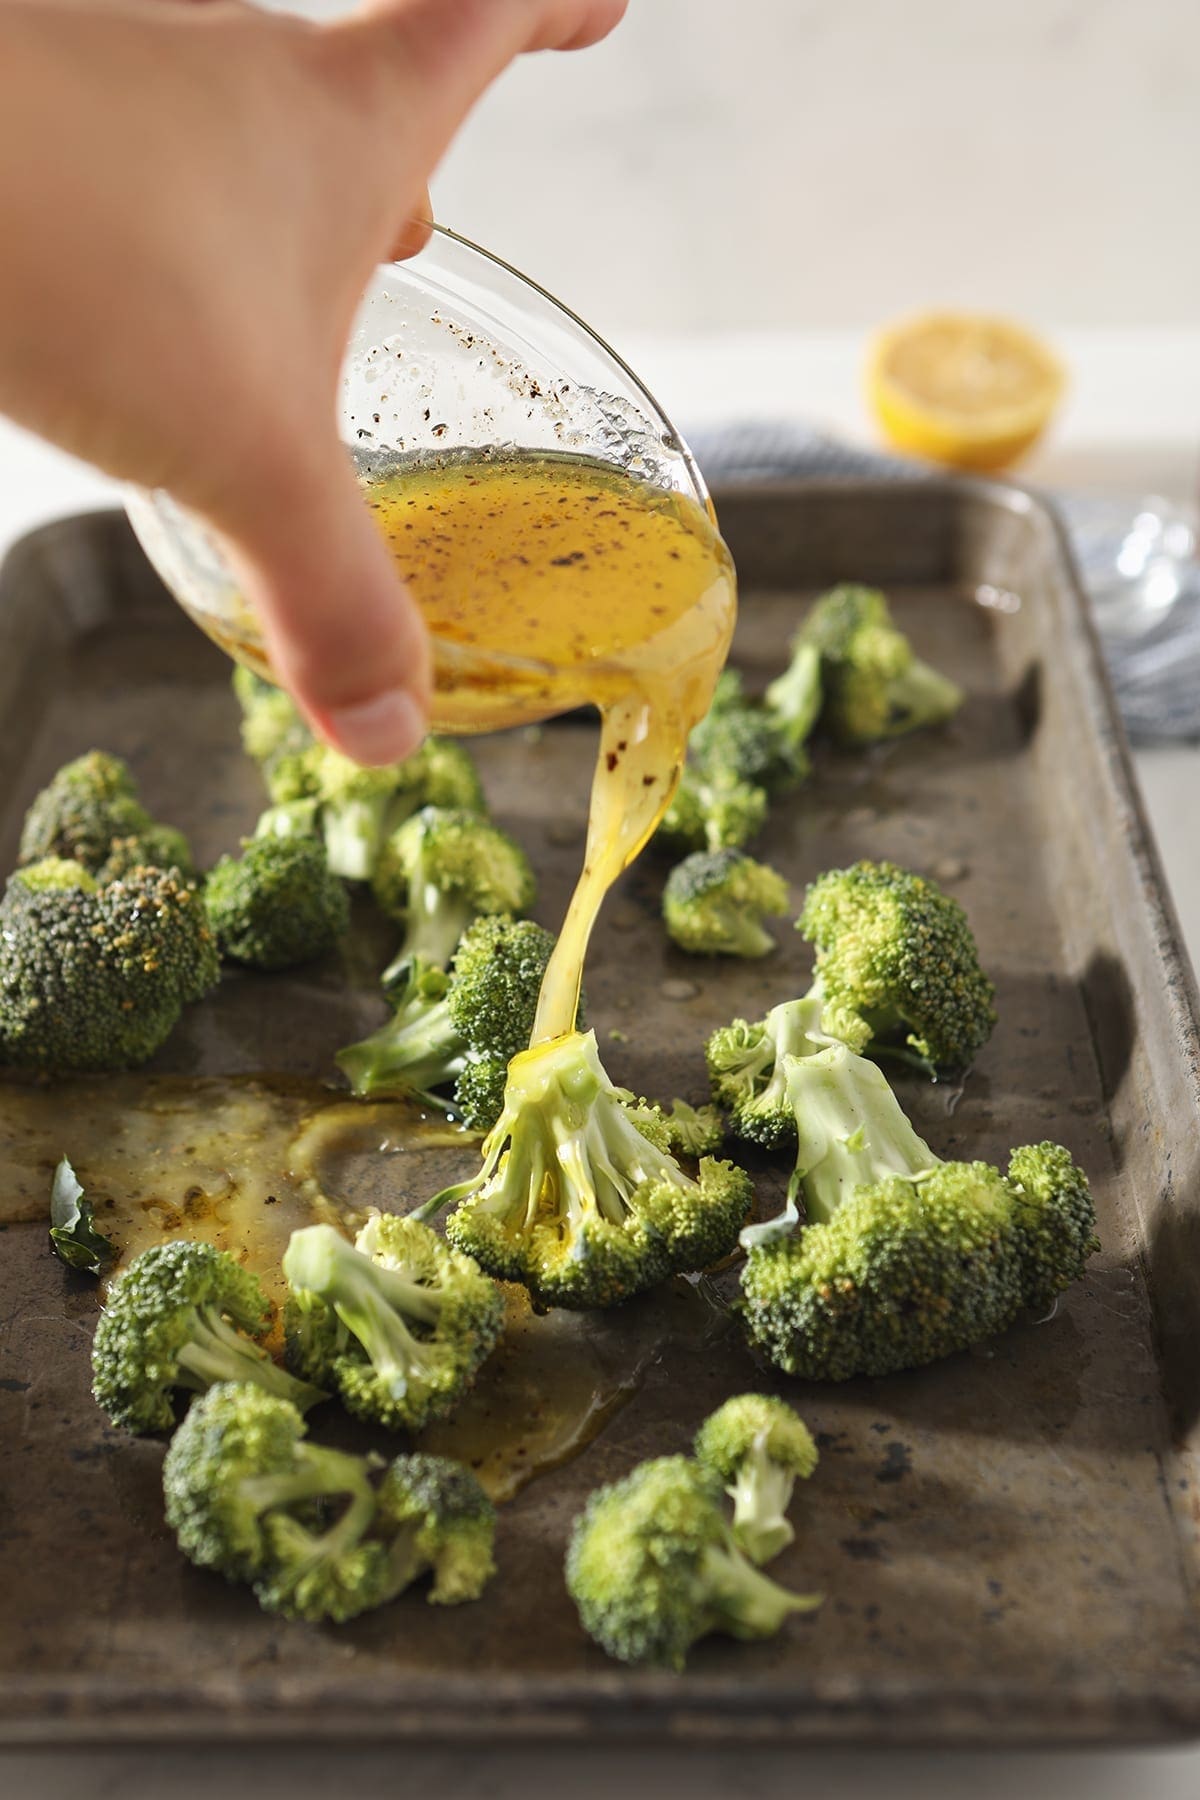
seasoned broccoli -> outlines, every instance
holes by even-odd
[[[249,1385],[221,1383],[194,1404],[167,1451],[163,1474],[166,1515],[182,1550],[195,1563],[251,1585],[264,1609],[311,1621],[344,1621],[397,1596],[424,1573],[433,1572],[429,1601],[450,1605],[477,1598],[492,1573],[493,1508],[472,1474],[459,1463],[427,1455],[400,1456],[374,1486],[369,1460],[309,1443],[300,1414],[288,1401]]]
[[[405,938],[383,977],[385,986],[405,978],[409,969],[421,965],[447,969],[462,934],[477,916],[525,913],[533,903],[536,891],[535,876],[524,852],[509,835],[475,812],[427,806],[403,823],[385,840],[371,887],[376,900],[388,915],[405,923]]]
[[[794,1530],[786,1516],[796,1480],[810,1478],[818,1463],[818,1450],[806,1425],[787,1403],[775,1397],[751,1393],[730,1398],[702,1424],[694,1443],[695,1458],[720,1478],[734,1503],[733,1531],[739,1545],[758,1566],[770,1561],[794,1540]]]
[[[331,871],[348,879],[370,880],[390,832],[419,809],[428,806],[483,814],[485,805],[477,771],[468,751],[452,741],[429,737],[413,755],[399,763],[376,769],[364,769],[334,750],[318,745],[307,769],[294,775],[292,792],[277,779],[271,789],[275,803],[314,795],[318,801],[321,826]]]
[[[680,1098],[667,1105],[633,1097],[619,1089],[627,1109],[644,1135],[664,1150],[676,1156],[699,1158],[711,1155],[722,1146],[725,1136],[724,1123],[719,1109],[711,1104],[695,1108]]]
[[[104,883],[124,876],[137,867],[175,868],[185,875],[193,873],[192,853],[182,832],[156,822],[139,800],[130,771],[120,759],[101,751],[92,751],[63,766],[32,802],[23,824],[18,859],[22,866],[53,858],[72,859]]]
[[[663,915],[669,937],[682,949],[696,955],[726,955],[757,959],[776,949],[776,942],[761,922],[767,917],[784,915],[789,906],[788,882],[773,869],[736,849],[694,852],[671,871],[663,895]]]
[[[818,652],[823,696],[822,724],[843,744],[862,745],[947,721],[958,711],[964,697],[959,687],[916,657],[907,638],[893,623],[884,593],[861,585],[843,584],[822,595],[816,602],[793,643],[794,658],[810,646]],[[794,678],[802,685],[804,671]]]
[[[426,1218],[452,1202],[460,1203],[447,1221],[447,1237],[495,1276],[527,1285],[536,1305],[583,1309],[613,1305],[677,1272],[705,1268],[731,1251],[751,1197],[750,1178],[732,1165],[704,1158],[695,1181],[641,1129],[601,1065],[593,1033],[576,1032],[524,1052],[511,1061],[502,1115],[483,1145],[483,1166],[475,1177],[434,1197],[420,1212]]]
[[[366,1460],[307,1442],[301,1413],[285,1398],[249,1384],[221,1382],[193,1405],[168,1448],[162,1472],[167,1519],[184,1554],[194,1563],[251,1586],[264,1609],[312,1621],[348,1619],[391,1598],[405,1583],[394,1575],[387,1541],[369,1537],[378,1508]],[[328,1524],[322,1514],[338,1503],[341,1512]]]
[[[314,838],[266,836],[246,842],[241,858],[223,857],[208,875],[204,892],[210,923],[224,956],[261,969],[282,969],[311,961],[333,949],[349,929],[349,904],[342,883],[329,872],[323,848]]]
[[[243,748],[256,763],[269,766],[279,758],[306,750],[313,742],[312,733],[289,695],[283,690],[239,664],[233,672],[232,687],[242,712],[241,733]]]
[[[281,802],[266,809],[256,823],[254,837],[260,839],[320,839],[319,804],[315,796],[311,795]]]
[[[806,775],[810,767],[801,742],[790,742],[771,709],[745,698],[740,674],[727,668],[720,677],[708,712],[689,735],[688,756],[696,767],[712,775],[719,773],[773,792],[795,783]]]
[[[742,1238],[749,1252],[741,1280],[743,1317],[750,1336],[781,1369],[804,1378],[837,1380],[919,1366],[969,1346],[1009,1326],[1025,1306],[1043,1309],[1078,1276],[1096,1245],[1094,1212],[1086,1178],[1063,1148],[1046,1142],[1013,1151],[1006,1178],[987,1163],[941,1162],[914,1131],[878,1067],[836,1043],[787,1061],[787,1089],[798,1127],[798,1156],[787,1209],[777,1222],[749,1228]],[[795,1200],[802,1195],[808,1224],[795,1233]]]
[[[770,801],[765,788],[733,778],[705,773],[686,763],[679,783],[656,833],[668,844],[689,851],[739,848],[750,842],[764,826]]]
[[[733,1135],[771,1151],[795,1140],[795,1117],[787,1098],[787,1059],[811,1054],[813,1048],[830,1040],[822,1031],[823,1002],[816,997],[782,1003],[771,1009],[761,1021],[751,1023],[739,1018],[713,1033],[706,1046],[706,1058],[714,1100],[729,1114]]]
[[[585,1630],[612,1657],[627,1663],[662,1665],[681,1671],[692,1644],[712,1632],[747,1640],[774,1636],[792,1613],[810,1611],[821,1603],[821,1597],[792,1595],[760,1571],[743,1554],[722,1509],[719,1478],[682,1456],[663,1456],[638,1465],[626,1478],[595,1491],[574,1524],[566,1561],[566,1582]]]
[[[267,1326],[270,1309],[257,1278],[225,1252],[200,1241],[174,1241],[149,1247],[112,1281],[94,1338],[92,1360],[94,1397],[113,1423],[141,1433],[171,1429],[175,1422],[174,1393],[178,1388],[200,1393],[219,1381],[250,1382],[304,1410],[326,1397],[318,1387],[297,1380],[276,1365],[257,1341]]]
[[[282,1265],[291,1292],[285,1319],[289,1361],[304,1377],[335,1388],[348,1411],[393,1429],[415,1430],[453,1411],[496,1342],[503,1323],[503,1300],[498,1290],[469,1257],[446,1245],[431,1229],[411,1218],[374,1214],[351,1245],[330,1225],[317,1225],[293,1232]]]
[[[338,1052],[337,1061],[357,1095],[405,1094],[455,1112],[470,1128],[489,1130],[501,1113],[508,1062],[529,1043],[543,975],[554,945],[553,935],[534,922],[497,915],[477,919],[462,936],[449,975],[424,965],[414,966],[391,1019],[371,1036]],[[453,1086],[453,1102],[438,1097],[437,1090]]]
[[[809,767],[803,747],[790,741],[768,710],[744,699],[739,675],[727,669],[718,680],[709,712],[690,734],[687,760],[679,783],[658,830],[665,841],[693,851],[743,847],[761,828],[766,818],[770,792],[801,779]]]
[[[391,1564],[394,1574],[407,1573],[404,1585],[428,1570],[434,1575],[427,1598],[431,1604],[457,1604],[478,1598],[494,1571],[495,1509],[475,1476],[461,1463],[435,1455],[416,1453],[396,1457],[386,1472],[376,1495],[381,1526],[391,1534]]]
[[[148,1060],[166,1039],[187,1003],[198,999],[219,980],[219,957],[201,897],[174,873],[142,868],[101,888],[79,864],[51,858],[14,873],[0,905],[0,1056],[10,1064],[56,1073],[127,1068]]]
[[[965,1068],[988,1038],[995,1022],[994,986],[981,969],[977,947],[962,905],[931,881],[888,862],[861,861],[846,869],[826,872],[809,886],[797,928],[817,952],[813,992],[826,1000],[825,1029],[860,1050],[865,1047],[861,1031],[847,1030],[847,1014],[863,1020],[872,1052],[892,1051],[930,1071]]]

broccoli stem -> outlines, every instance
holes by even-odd
[[[708,1593],[708,1610],[713,1621],[712,1628],[743,1640],[773,1636],[791,1613],[813,1610],[821,1604],[822,1596],[792,1594],[753,1566],[736,1546],[722,1549],[706,1549],[702,1563],[702,1574]]]
[[[332,1308],[347,1329],[358,1339],[380,1378],[397,1400],[403,1398],[411,1381],[426,1372],[422,1345],[409,1329],[407,1321],[431,1326],[437,1323],[444,1301],[443,1294],[363,1255],[332,1229],[317,1227],[294,1235],[285,1257],[284,1271],[292,1288],[313,1293]]]
[[[922,660],[914,657],[906,669],[888,682],[889,732],[906,731],[918,724],[937,723],[952,716],[962,704],[963,696],[958,686]]]
[[[416,1003],[395,1013],[378,1031],[338,1052],[335,1058],[357,1096],[372,1096],[390,1093],[411,1093],[446,1110],[450,1104],[429,1091],[452,1082],[465,1065],[466,1041],[452,1022],[445,999],[431,1004]]]
[[[418,872],[411,886],[405,938],[381,978],[385,990],[404,979],[413,964],[418,963],[445,970],[452,960],[460,940],[477,915],[470,904],[457,895],[448,893],[431,883],[422,881]]]
[[[785,1515],[795,1484],[795,1474],[771,1459],[766,1450],[768,1431],[757,1434],[741,1464],[734,1482],[727,1490],[734,1503],[733,1529],[738,1542],[755,1563],[761,1565],[773,1559],[794,1539],[794,1530]]]
[[[822,695],[820,653],[814,644],[803,644],[798,647],[788,668],[765,689],[765,705],[776,717],[788,742],[794,747],[804,744],[814,729],[821,709]]]
[[[331,872],[345,879],[364,881],[370,878],[377,862],[383,841],[388,797],[382,794],[368,798],[348,798],[322,806],[321,819],[328,865]]]
[[[177,1385],[202,1392],[219,1381],[252,1382],[265,1391],[293,1403],[303,1413],[326,1396],[322,1390],[289,1374],[275,1363],[261,1345],[239,1333],[216,1308],[197,1309],[192,1320],[190,1339],[179,1352]]]
[[[937,1166],[940,1161],[913,1129],[882,1072],[838,1042],[821,1051],[788,1062],[786,1098],[796,1117],[798,1139],[796,1175],[804,1191],[808,1222],[828,1222],[854,1188],[895,1177],[913,1180]]]

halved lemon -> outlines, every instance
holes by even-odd
[[[867,372],[868,399],[888,441],[896,448],[964,469],[991,470],[1007,466],[1028,450],[1045,429],[1063,390],[1065,372],[1051,350],[1024,328],[1002,318],[941,311],[910,318],[880,332],[870,348]]]

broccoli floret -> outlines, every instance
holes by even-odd
[[[275,759],[267,770],[270,795],[276,806],[313,799],[331,870],[346,879],[370,880],[388,834],[420,808],[429,805],[483,813],[485,805],[478,774],[467,750],[450,741],[430,737],[409,759],[381,768],[363,768],[325,744]]]
[[[499,1291],[468,1256],[446,1245],[431,1229],[411,1218],[374,1214],[351,1245],[330,1225],[318,1225],[293,1232],[282,1266],[291,1291],[285,1320],[290,1363],[306,1378],[334,1387],[348,1411],[393,1429],[417,1430],[453,1411],[500,1335],[504,1305]]]
[[[232,687],[242,712],[241,739],[246,753],[259,764],[268,765],[279,758],[306,750],[313,742],[312,733],[288,694],[241,664],[234,669]]]
[[[139,868],[175,870],[188,877],[195,871],[188,841],[182,832],[173,827],[149,821],[140,832],[124,837],[114,837],[109,846],[109,853],[96,872],[98,882],[102,885],[114,880],[123,879]]]
[[[251,1585],[263,1608],[295,1618],[341,1622],[393,1598],[425,1572],[433,1572],[430,1601],[450,1605],[477,1598],[493,1571],[494,1510],[473,1475],[460,1464],[428,1455],[400,1456],[374,1487],[370,1461],[307,1442],[301,1414],[288,1401],[248,1385],[221,1383],[194,1404],[168,1449],[164,1465],[166,1515],[184,1553],[195,1563]]]
[[[805,1378],[837,1380],[919,1366],[981,1341],[1010,1325],[1025,1306],[1043,1306],[1078,1277],[1095,1246],[1093,1209],[1086,1178],[1062,1147],[1046,1143],[1014,1151],[1006,1178],[987,1163],[941,1162],[914,1131],[878,1068],[838,1043],[787,1061],[788,1097],[798,1123],[798,1156],[787,1209],[781,1219],[742,1234],[749,1254],[742,1276],[742,1312],[750,1336],[780,1368]],[[795,1200],[802,1195],[808,1224],[797,1235]]]
[[[382,1603],[398,1591],[387,1542],[367,1536],[376,1519],[376,1499],[366,1460],[307,1442],[301,1413],[288,1400],[249,1384],[219,1383],[193,1405],[168,1447],[163,1470],[166,1517],[184,1554],[197,1565],[250,1584],[264,1609],[308,1620],[345,1620]],[[326,1510],[340,1503],[341,1511],[332,1523],[325,1523]]]
[[[461,937],[475,917],[498,914],[522,914],[532,906],[536,891],[535,877],[525,853],[508,834],[472,811],[424,807],[390,834],[381,851],[372,884],[373,895],[386,913],[405,924],[405,939],[383,978],[386,987],[416,962],[447,969]]]
[[[792,1613],[809,1611],[820,1604],[820,1597],[792,1595],[752,1565],[740,1549],[722,1509],[718,1477],[683,1456],[664,1456],[641,1464],[620,1481],[596,1490],[575,1522],[566,1560],[566,1582],[585,1630],[611,1656],[625,1663],[663,1665],[681,1671],[691,1645],[711,1632],[746,1640],[774,1636]]]
[[[696,1436],[694,1450],[697,1460],[720,1477],[734,1503],[733,1531],[738,1543],[755,1564],[761,1565],[773,1559],[794,1540],[794,1530],[786,1516],[796,1480],[810,1478],[818,1464],[818,1449],[804,1421],[780,1398],[758,1394],[743,1394],[730,1399],[706,1420]]]
[[[787,881],[772,868],[733,848],[711,852],[703,851],[692,854],[672,870],[663,893],[663,915],[669,937],[682,949],[696,955],[727,955],[751,958],[763,957],[778,946],[761,921],[765,918],[786,914],[790,902]]]
[[[183,833],[155,821],[138,798],[130,771],[120,759],[101,751],[92,751],[64,766],[34,800],[23,822],[18,861],[25,866],[50,858],[73,859],[104,883],[124,876],[137,867],[176,868],[185,876],[194,872],[190,848]]]
[[[955,684],[916,657],[907,638],[894,624],[883,592],[860,585],[842,584],[819,598],[793,643],[793,655],[812,645],[820,657],[820,676],[824,697],[822,722],[843,744],[865,744],[947,721],[962,705],[963,693]]]
[[[821,657],[815,643],[798,642],[788,668],[767,687],[763,703],[772,717],[778,736],[796,753],[806,744],[817,723],[822,706]]]
[[[332,950],[349,929],[349,905],[343,884],[329,872],[322,844],[312,838],[268,836],[247,841],[241,858],[223,857],[209,874],[203,891],[210,922],[223,955],[260,969],[283,969],[314,960]]]
[[[728,669],[721,674],[709,711],[689,735],[688,756],[695,767],[709,776],[730,778],[766,789],[769,793],[795,783],[809,772],[808,760],[801,744],[792,742],[781,732],[773,711],[744,698],[740,676]]]
[[[529,1043],[543,975],[555,942],[552,934],[532,922],[499,915],[476,919],[463,936],[453,961],[451,976],[422,964],[409,964],[407,986],[397,995],[394,1016],[371,1036],[340,1051],[336,1059],[357,1095],[404,1094],[453,1111],[472,1129],[489,1130],[501,1113],[508,1061]],[[437,1090],[453,1085],[453,1101],[438,1096]]]
[[[318,803],[314,795],[272,805],[260,815],[255,827],[254,836],[260,839],[320,839]]]
[[[669,845],[689,851],[739,848],[750,842],[764,826],[770,799],[765,788],[730,777],[710,776],[687,764],[656,833]]]
[[[369,768],[360,766],[335,750],[322,746],[316,761],[316,790],[322,831],[330,870],[346,879],[366,881],[372,876],[388,830],[388,815],[399,789],[401,764]]]
[[[83,871],[77,885],[65,885],[61,859],[33,865],[11,877],[0,908],[0,1054],[10,1064],[56,1073],[133,1067],[150,1058],[171,1032],[185,1004],[198,999],[219,980],[219,956],[201,897],[175,873],[143,868],[101,888]]]
[[[171,1429],[175,1422],[174,1393],[178,1388],[200,1393],[219,1381],[250,1382],[304,1410],[325,1397],[320,1388],[297,1380],[275,1364],[257,1340],[267,1327],[270,1309],[257,1278],[228,1254],[205,1242],[175,1241],[149,1247],[112,1281],[95,1334],[92,1357],[93,1395],[114,1424],[142,1433]]]
[[[460,1203],[447,1221],[447,1237],[495,1276],[527,1285],[536,1305],[582,1309],[612,1305],[676,1273],[708,1267],[731,1250],[752,1196],[749,1178],[733,1165],[702,1159],[695,1181],[640,1128],[600,1064],[594,1034],[575,1032],[522,1053],[511,1061],[502,1115],[483,1145],[483,1166],[475,1177],[434,1197],[420,1212],[426,1218],[452,1202]]]
[[[384,1476],[377,1493],[379,1517],[392,1536],[391,1561],[394,1573],[408,1572],[404,1585],[428,1570],[433,1575],[428,1595],[429,1603],[451,1605],[478,1599],[494,1571],[495,1509],[475,1476],[461,1463],[435,1455],[419,1453],[395,1457]]]
[[[706,1046],[706,1058],[714,1101],[729,1114],[731,1130],[738,1138],[772,1150],[795,1141],[796,1123],[787,1095],[787,1059],[797,1055],[806,1056],[829,1039],[822,1032],[822,1001],[810,998],[782,1003],[769,1011],[763,1020],[751,1023],[739,1018],[713,1033]]]
[[[666,1105],[629,1095],[625,1105],[643,1134],[665,1151],[698,1159],[712,1154],[722,1146],[725,1136],[724,1122],[717,1106],[707,1105],[696,1108],[680,1098]]]
[[[687,763],[658,831],[666,843],[695,851],[742,847],[753,838],[765,822],[770,792],[800,780],[809,770],[804,749],[779,728],[772,712],[743,698],[740,676],[728,669],[719,678],[709,711],[690,734]]]
[[[888,862],[862,861],[844,870],[827,872],[811,883],[796,927],[817,952],[813,992],[826,999],[825,1029],[861,1050],[865,1041],[846,1031],[846,1015],[857,1015],[865,1024],[873,1052],[891,1050],[929,1070],[965,1068],[987,1040],[995,1023],[994,986],[980,968],[978,950],[962,905],[931,881]]]

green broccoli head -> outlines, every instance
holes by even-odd
[[[718,1108],[712,1105],[694,1107],[680,1098],[667,1105],[637,1098],[630,1094],[624,1103],[640,1130],[654,1144],[673,1155],[696,1159],[711,1155],[721,1148],[725,1137],[724,1121]]]
[[[466,810],[425,807],[393,831],[381,850],[371,890],[384,911],[405,924],[404,941],[384,976],[385,985],[412,962],[420,962],[446,969],[466,928],[479,916],[525,913],[533,903],[537,889],[532,868],[523,850],[508,834],[478,814]]]
[[[397,1591],[386,1541],[367,1537],[376,1517],[376,1501],[366,1460],[308,1443],[301,1414],[287,1399],[247,1383],[219,1383],[193,1405],[168,1447],[163,1472],[166,1517],[184,1554],[195,1564],[250,1584],[264,1609],[311,1621],[343,1621],[381,1603]],[[324,1522],[331,1508],[341,1508],[331,1524]]]
[[[96,872],[98,882],[102,885],[112,881],[125,878],[139,868],[174,870],[188,877],[195,871],[188,841],[182,832],[173,827],[149,820],[140,831],[126,837],[114,837],[110,843],[107,855]]]
[[[409,962],[403,987],[394,993],[394,1015],[371,1036],[338,1052],[337,1060],[357,1095],[407,1094],[426,1103],[451,1109],[472,1129],[488,1130],[500,1115],[509,1059],[528,1045],[543,976],[554,944],[553,935],[532,922],[495,914],[476,919],[464,933],[454,957],[450,976],[421,962]],[[453,1101],[438,1092],[453,1086]]]
[[[104,887],[63,885],[61,860],[52,860],[50,879],[43,863],[18,871],[10,880],[0,908],[0,1048],[9,1064],[55,1073],[135,1067],[153,1055],[173,1029],[185,1004],[200,998],[219,981],[219,956],[201,897],[175,873],[143,868]]]
[[[235,668],[232,680],[233,690],[241,710],[241,737],[244,750],[257,763],[266,766],[281,758],[305,751],[313,742],[312,733],[289,694],[239,663]]]
[[[420,808],[431,805],[479,813],[486,811],[477,771],[467,750],[447,740],[430,738],[406,760],[379,768],[364,768],[328,746],[316,745],[308,752],[275,761],[270,767],[269,788],[276,805],[310,797],[315,798],[330,869],[347,880],[371,880],[389,834]]]
[[[822,1032],[822,1001],[809,998],[779,1004],[754,1024],[738,1018],[713,1033],[706,1046],[706,1059],[714,1101],[729,1114],[730,1128],[736,1137],[768,1149],[778,1149],[795,1141],[797,1123],[787,1095],[787,1065],[790,1057],[807,1056],[830,1041]]]
[[[1007,1179],[986,1163],[941,1163],[916,1136],[877,1069],[838,1046],[789,1066],[789,1084],[803,1132],[793,1191],[803,1191],[809,1224],[796,1236],[788,1218],[743,1235],[750,1253],[742,1275],[742,1312],[750,1337],[788,1374],[839,1381],[858,1374],[879,1375],[937,1360],[1005,1329],[1025,1306],[1042,1310],[1079,1275],[1096,1245],[1092,1205],[1086,1178],[1062,1147],[1044,1143],[1013,1151]]]
[[[494,1506],[472,1472],[460,1463],[440,1456],[420,1453],[398,1456],[387,1469],[377,1495],[380,1518],[392,1536],[392,1567],[407,1567],[409,1580],[428,1570],[433,1577],[428,1596],[430,1603],[451,1605],[477,1599],[495,1570],[493,1551],[496,1519]]]
[[[726,693],[693,730],[689,739],[689,758],[694,768],[710,781],[740,782],[771,791],[794,784],[808,773],[808,759],[799,744],[793,745],[781,734],[773,712],[740,698],[740,685],[736,699]]]
[[[826,872],[810,885],[797,928],[817,952],[814,992],[829,1002],[823,1023],[831,1035],[844,1035],[844,1015],[857,1015],[864,1023],[874,1048],[903,1045],[922,1066],[943,1069],[966,1068],[989,1036],[995,1022],[994,987],[980,967],[978,950],[962,905],[931,881],[888,862],[862,861],[846,869]]]
[[[738,1544],[756,1565],[770,1561],[793,1541],[794,1531],[786,1516],[796,1480],[810,1478],[818,1464],[818,1450],[805,1422],[780,1398],[759,1394],[742,1394],[727,1401],[703,1423],[695,1439],[694,1450],[698,1462],[719,1477],[734,1502],[733,1532]]]
[[[503,1298],[470,1257],[445,1244],[431,1229],[411,1218],[373,1214],[351,1245],[330,1225],[313,1226],[293,1233],[282,1265],[290,1290],[286,1321],[289,1361],[307,1379],[333,1386],[349,1412],[392,1429],[417,1430],[454,1410],[497,1340],[503,1323]]]
[[[266,836],[246,842],[241,858],[223,857],[209,874],[203,891],[210,921],[222,954],[236,961],[269,971],[309,962],[330,952],[349,929],[349,904],[342,883],[329,871],[322,843],[311,837]]]
[[[643,1463],[622,1480],[594,1491],[574,1525],[566,1561],[566,1582],[585,1630],[609,1655],[625,1663],[659,1665],[681,1671],[693,1643],[712,1632],[743,1639],[766,1638],[778,1632],[790,1614],[814,1609],[820,1597],[793,1595],[768,1578],[743,1556],[721,1507],[719,1478],[685,1457],[665,1456]]]
[[[748,1176],[731,1165],[703,1159],[695,1181],[640,1127],[600,1064],[594,1034],[577,1032],[522,1053],[511,1061],[502,1115],[483,1146],[483,1165],[477,1176],[437,1196],[421,1211],[427,1217],[454,1201],[460,1202],[447,1223],[447,1237],[495,1276],[524,1283],[537,1305],[583,1309],[614,1304],[678,1272],[703,1268],[730,1252],[752,1196]]]
[[[398,766],[400,774],[399,796],[411,811],[427,806],[486,814],[487,806],[477,767],[465,746],[453,739],[429,736],[412,756]],[[400,814],[393,814],[389,821],[391,827],[400,822]]]
[[[92,1357],[94,1398],[114,1424],[142,1433],[169,1430],[175,1425],[175,1390],[202,1392],[218,1382],[248,1382],[304,1410],[325,1396],[317,1387],[296,1380],[275,1365],[257,1340],[268,1324],[269,1308],[257,1278],[226,1253],[205,1242],[175,1241],[150,1247],[112,1281],[95,1334]]]
[[[668,934],[679,947],[692,954],[760,958],[778,947],[762,920],[786,914],[790,902],[787,881],[772,868],[735,849],[695,852],[672,870],[663,893],[663,914]]]
[[[858,746],[948,721],[963,703],[960,688],[916,657],[908,640],[893,623],[885,596],[880,590],[844,583],[818,598],[794,643],[794,656],[806,645],[815,647],[820,659],[820,676],[824,699],[822,721],[839,741]]]
[[[156,823],[138,798],[130,771],[123,761],[102,751],[92,751],[63,766],[32,803],[23,823],[18,859],[20,865],[29,865],[51,857],[77,861],[103,883],[128,874],[134,867],[176,868],[186,876],[194,872],[190,846],[181,831]]]
[[[673,848],[696,851],[743,847],[759,833],[765,822],[769,805],[769,794],[762,786],[731,777],[711,776],[686,763],[678,785],[655,834]]]

